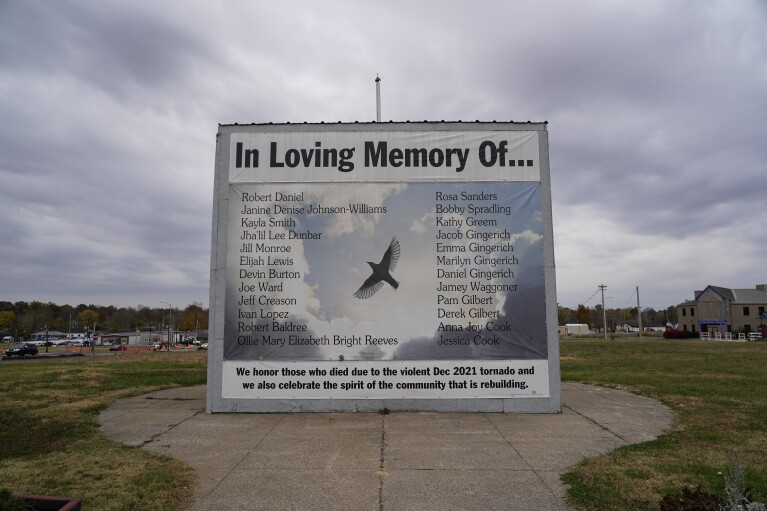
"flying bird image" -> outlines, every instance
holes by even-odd
[[[395,269],[400,255],[400,244],[394,236],[380,263],[367,262],[370,266],[373,272],[371,275],[354,294],[354,297],[361,299],[366,299],[374,295],[383,286],[385,282],[391,285],[395,290],[399,287],[399,283],[392,277],[390,272]]]

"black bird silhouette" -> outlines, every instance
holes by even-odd
[[[399,288],[399,284],[389,273],[395,269],[400,255],[400,244],[394,236],[380,263],[367,262],[372,269],[373,273],[354,294],[354,298],[365,299],[372,296],[387,282],[395,289]]]

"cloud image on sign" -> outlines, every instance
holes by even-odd
[[[487,183],[423,183],[392,186],[388,183],[355,183],[347,187],[329,183],[289,184],[239,184],[231,187],[229,198],[230,217],[238,220],[229,224],[225,337],[225,360],[337,360],[341,354],[348,360],[498,359],[503,358],[536,359],[546,358],[545,302],[541,184],[521,182]],[[263,231],[275,241],[243,239],[243,193],[275,196],[279,194],[302,193],[304,208],[333,207],[335,214],[269,213],[278,220],[295,219],[295,226],[272,226]],[[375,272],[368,261],[382,265],[403,289],[387,300],[386,279],[374,277],[371,284],[379,283],[376,297],[369,290],[362,298],[354,295]],[[471,197],[495,196],[493,200],[460,199],[464,212],[437,214],[435,198],[437,193]],[[481,217],[495,224],[466,226],[469,217],[480,217],[467,207],[494,209]],[[397,258],[396,267],[383,259],[393,240],[407,256]],[[352,213],[348,205],[362,202],[384,210],[376,214]],[[330,344],[291,344],[291,335],[303,338],[328,336]],[[291,238],[290,231],[322,233],[322,237],[310,239]],[[396,344],[367,344],[365,338],[396,338]],[[266,251],[266,246],[284,246],[286,255],[275,256]],[[497,340],[497,344],[474,344],[475,337]],[[289,258],[292,262],[282,267],[265,263]],[[446,317],[446,313],[466,309],[465,317]],[[355,337],[363,341],[349,345],[335,340]],[[292,276],[269,278],[272,272],[290,271]],[[460,220],[462,228],[443,228],[439,222],[453,225]],[[264,201],[259,205],[274,208],[280,201]],[[252,243],[253,252],[242,252],[243,245]],[[272,302],[285,299],[294,302],[288,306]],[[241,264],[242,257],[253,264]],[[445,239],[444,234],[459,234]]]
[[[391,285],[395,290],[399,287],[399,283],[393,278],[390,272],[395,269],[400,255],[400,244],[394,236],[380,263],[367,262],[370,266],[373,272],[371,275],[354,294],[354,297],[361,299],[366,299],[374,295],[383,286],[385,282]]]

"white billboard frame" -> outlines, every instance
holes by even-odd
[[[556,413],[561,412],[561,389],[557,319],[556,292],[547,123],[481,122],[393,123],[280,124],[220,125],[217,136],[211,250],[211,274],[208,364],[207,412],[290,412],[375,411],[385,408],[395,411],[410,411]],[[455,133],[480,132],[490,137],[507,133],[515,139],[526,140],[528,133],[535,137],[535,154],[526,157],[535,165],[527,169],[515,169],[515,180],[540,182],[540,209],[543,239],[543,282],[545,293],[545,328],[547,356],[544,361],[537,361],[537,367],[545,366],[544,383],[545,393],[533,396],[520,394],[513,397],[445,397],[431,398],[425,395],[395,397],[391,392],[379,399],[354,394],[350,399],[329,391],[327,399],[315,394],[285,397],[253,394],[236,391],[227,383],[236,367],[248,364],[226,359],[224,351],[227,281],[227,264],[231,265],[230,251],[230,186],[236,182],[249,183],[253,178],[243,166],[243,146],[237,142],[262,137],[291,140],[305,135],[310,138],[331,133],[342,139],[347,135],[352,138],[363,131],[367,139],[385,141],[390,134],[441,134],[447,136]],[[355,178],[361,181],[435,181],[449,183],[467,182],[468,177],[457,169],[464,163],[455,155],[454,168],[435,177],[421,171],[414,177],[390,166],[384,174],[361,175]],[[284,183],[309,182],[327,183],[346,182],[350,180],[344,171],[323,173],[320,178],[281,171],[269,174],[270,165],[263,164],[257,175],[260,182]],[[486,175],[472,174],[471,182],[494,182],[507,180],[495,167]],[[341,358],[328,363],[323,367],[365,366],[365,361],[345,361]],[[268,362],[254,359],[252,364],[260,367]],[[372,152],[380,147],[368,148],[368,156],[375,156]],[[509,365],[519,366],[518,361],[509,359]],[[294,362],[276,362],[283,367]],[[488,159],[493,155],[488,151],[483,158]],[[429,361],[421,361],[424,368]],[[447,164],[443,154],[441,162]]]

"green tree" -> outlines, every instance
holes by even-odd
[[[87,309],[83,311],[78,315],[79,322],[85,326],[90,327],[95,324],[98,320],[98,313],[91,309]]]
[[[564,325],[573,322],[574,315],[574,311],[568,307],[558,306],[558,325]]]
[[[51,328],[52,318],[46,305],[38,301],[33,301],[28,304],[23,313],[20,313],[19,320],[21,328],[25,335],[29,335],[36,332],[41,331],[47,326]]]
[[[197,329],[207,329],[208,317],[208,311],[204,309],[198,304],[191,304],[186,308],[182,314],[178,324],[178,329],[185,331],[191,331]]]
[[[594,307],[593,314],[591,314],[591,319],[593,323],[593,328],[598,331],[603,331],[605,326],[603,321],[604,317],[603,310],[601,304],[598,304]]]
[[[107,328],[114,331],[122,331],[135,330],[140,321],[137,311],[131,307],[116,309],[107,316],[105,323]]]
[[[15,312],[11,311],[2,311],[0,314],[0,331],[8,332],[14,325],[16,321],[16,316]]]
[[[678,322],[677,307],[673,305],[670,305],[666,310],[667,321],[673,324]]]
[[[591,310],[584,305],[583,304],[579,304],[576,311],[575,316],[577,322],[581,324],[585,324],[591,326],[592,323],[591,318]]]
[[[619,310],[619,316],[621,321],[624,322],[632,320],[632,317],[635,321],[636,316],[634,310],[635,312],[635,309],[627,308],[623,308]]]

